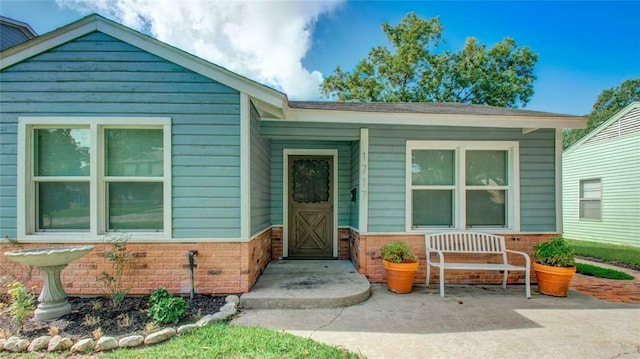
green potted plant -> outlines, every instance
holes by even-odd
[[[382,262],[386,272],[387,286],[390,291],[402,294],[411,292],[413,280],[418,267],[418,263],[417,258],[407,243],[402,241],[391,241],[384,245],[381,249]]]
[[[576,270],[574,259],[574,250],[570,243],[562,237],[553,237],[547,241],[538,243],[534,247],[533,255],[534,259],[533,267],[537,278],[539,291],[543,294],[554,296],[565,297],[571,279]]]

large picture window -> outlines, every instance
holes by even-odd
[[[518,230],[519,223],[517,162],[518,154],[518,142],[487,142],[407,141],[407,148],[407,224],[408,230],[417,230],[433,228],[449,228],[453,229],[482,228]]]
[[[170,237],[171,224],[170,141],[170,118],[20,118],[21,150],[24,197],[23,217],[19,219],[26,235],[52,234],[59,233],[99,236],[112,231],[124,231],[138,233],[162,233]]]
[[[600,220],[602,211],[601,204],[602,191],[601,180],[599,179],[580,180],[580,186],[579,215],[580,219]]]

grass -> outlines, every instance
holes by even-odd
[[[585,241],[570,240],[575,249],[575,254],[579,256],[598,258],[606,262],[614,262],[623,263],[634,266],[640,267],[640,247],[600,243]]]
[[[576,263],[577,272],[584,275],[593,276],[599,278],[603,278],[617,280],[627,280],[634,279],[634,277],[626,273],[619,271],[595,266],[588,264]]]
[[[345,358],[362,358],[364,357],[347,351],[343,349],[319,343],[309,339],[299,337],[286,333],[262,328],[233,326],[225,324],[214,324],[191,332],[162,344],[138,349],[119,349],[109,353],[100,354],[100,358],[118,359],[123,358],[147,358],[151,359],[164,358],[259,358],[263,359],[298,358],[318,358],[322,359]]]

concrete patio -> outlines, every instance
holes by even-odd
[[[383,284],[372,284],[370,299],[358,304],[340,308],[300,309],[245,309],[241,315],[232,321],[233,325],[258,326],[280,330],[325,343],[343,347],[371,358],[640,358],[640,305],[602,301],[571,290],[565,299],[540,295],[533,286],[532,299],[525,299],[522,286],[512,285],[505,290],[498,286],[447,286],[446,298],[439,298],[437,288],[415,287],[413,293],[400,295],[389,292]],[[323,285],[311,291],[322,292],[330,298],[332,291]],[[297,274],[288,273],[281,278],[298,278]]]

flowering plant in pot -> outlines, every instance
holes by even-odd
[[[387,276],[387,286],[390,291],[402,294],[411,292],[413,280],[418,267],[418,262],[416,256],[406,242],[400,241],[390,241],[381,248],[381,254],[382,260]]]
[[[534,247],[533,256],[535,260],[533,264],[534,269],[538,282],[539,291],[543,294],[554,296],[565,297],[571,279],[576,270],[574,259],[574,250],[570,243],[562,237],[553,237],[547,241],[538,243]]]

